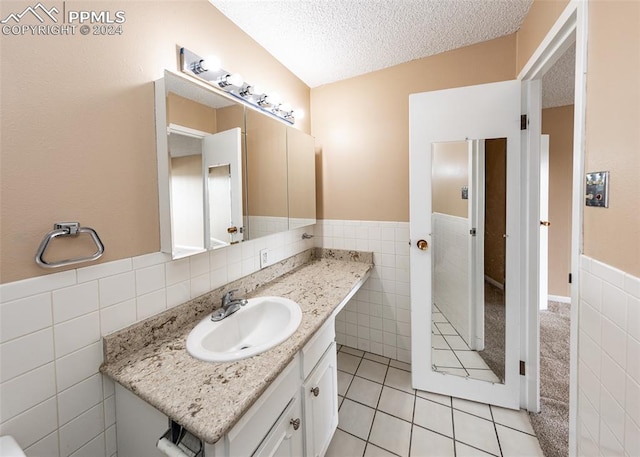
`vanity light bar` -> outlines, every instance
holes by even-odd
[[[219,61],[215,58],[209,58],[205,59],[183,47],[180,50],[181,71],[205,81],[213,86],[238,99],[244,103],[284,121],[290,124],[295,124],[295,112],[289,105],[281,102],[276,94],[265,94],[258,86],[245,82],[239,74],[231,73],[221,68]]]

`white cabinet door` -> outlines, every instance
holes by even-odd
[[[332,438],[338,423],[337,366],[336,346],[333,342],[327,350],[318,364],[303,385],[304,393],[304,403],[305,455],[309,457],[318,457],[324,455]]]
[[[299,392],[292,400],[272,429],[254,454],[257,457],[299,457],[303,455],[303,446],[302,407]]]

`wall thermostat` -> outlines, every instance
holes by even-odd
[[[609,171],[602,171],[598,172],[586,173],[586,206],[599,207],[608,207],[609,174]]]

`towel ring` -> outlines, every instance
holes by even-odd
[[[54,229],[46,234],[41,243],[36,253],[35,260],[38,265],[44,268],[56,268],[96,260],[101,257],[104,252],[104,246],[95,230],[89,227],[80,227],[79,222],[60,222],[54,224]],[[98,250],[91,256],[72,259],[68,259],[54,262],[48,262],[44,260],[43,256],[51,240],[57,237],[77,236],[81,233],[88,233],[92,238]]]

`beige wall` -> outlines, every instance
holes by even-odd
[[[159,234],[153,81],[161,77],[164,68],[177,70],[176,45],[182,45],[202,54],[217,53],[226,68],[242,74],[247,81],[256,82],[279,92],[288,102],[309,112],[309,88],[204,0],[196,1],[141,2],[66,2],[76,9],[126,11],[123,36],[1,36],[1,163],[0,180],[1,260],[0,267],[2,283],[49,273],[35,265],[34,255],[41,240],[56,221],[76,220],[97,230],[105,245],[105,253],[100,262],[159,251]],[[3,0],[0,4],[0,17],[23,9],[31,2],[10,2]],[[300,121],[299,129],[309,132],[309,118]],[[62,10],[62,1],[47,3]]]
[[[432,169],[431,173],[432,201],[432,212],[441,213],[463,218],[468,218],[469,199],[462,199],[461,190],[463,186],[469,187],[469,150],[466,141],[454,142],[436,143],[432,144]]]
[[[354,220],[409,221],[409,198],[408,95],[413,93],[514,79],[516,43],[515,34],[498,39],[410,62],[354,78],[312,89],[311,94],[312,134],[315,138],[322,170],[317,182],[318,218]]]
[[[573,163],[573,127],[574,105],[559,107],[542,110],[542,134],[549,134],[549,220],[552,224],[549,228],[549,266],[548,285],[549,295],[570,296],[570,285],[568,281],[568,275],[570,271],[571,247],[571,227]]]
[[[570,0],[534,0],[532,5],[521,27],[517,33],[517,48],[516,75],[520,72],[565,8],[568,4]]]
[[[216,116],[217,110],[189,99],[180,96],[173,93],[168,93],[166,102],[167,120],[168,124],[175,124],[209,133],[217,133],[217,121]]]
[[[246,174],[249,183],[248,190],[248,202],[247,215],[254,216],[288,217],[287,172],[287,143],[286,126],[280,121],[253,110],[246,110],[246,153],[247,157]]]
[[[584,218],[584,254],[636,276],[640,276],[640,204],[638,198],[638,178],[640,174],[640,82],[640,1],[590,1],[589,6],[586,118],[586,172],[610,170],[610,186],[609,209],[585,207]]]

